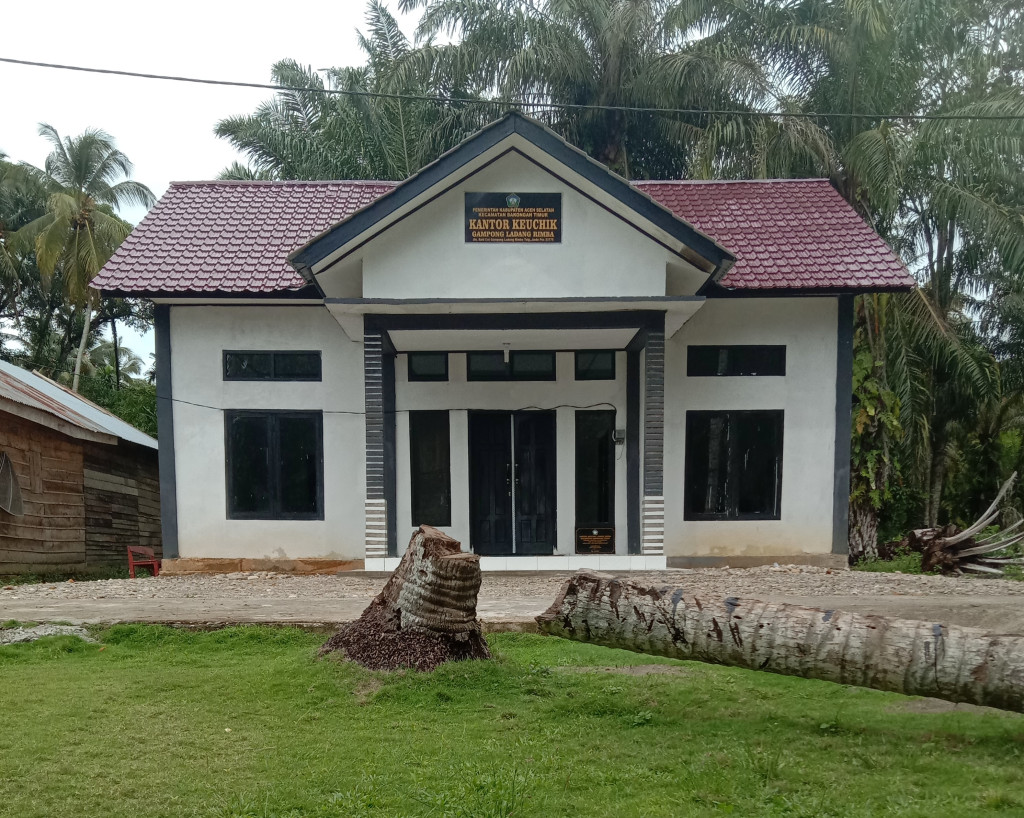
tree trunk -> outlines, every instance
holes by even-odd
[[[932,466],[930,472],[930,480],[926,526],[932,528],[937,527],[940,510],[944,481],[946,459],[945,444],[941,438],[933,443],[932,460]]]
[[[551,607],[536,619],[542,631],[565,638],[644,653],[764,671],[1024,712],[1024,636],[994,636],[977,629],[734,598],[703,600],[688,596],[682,588],[647,588],[603,574],[582,571],[570,578]]]
[[[117,331],[116,326],[116,318],[111,320],[111,324],[115,377],[115,391],[119,391],[120,387],[120,366]]]
[[[861,560],[872,560],[878,558],[878,513],[869,502],[859,503],[850,503],[849,538],[850,554],[854,561]]]
[[[339,650],[352,660],[374,670],[405,668],[430,670],[447,661],[491,658],[476,615],[476,602],[482,579],[477,555],[462,552],[458,541],[429,526],[420,526],[413,536],[403,558],[380,593],[357,620],[342,627],[320,650],[321,655]]]
[[[92,318],[92,306],[91,302],[87,297],[85,317],[81,338],[76,359],[73,378],[72,391],[78,392],[80,375]]]

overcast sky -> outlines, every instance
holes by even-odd
[[[288,57],[315,68],[362,64],[355,31],[364,24],[366,4],[360,0],[272,3],[255,0],[178,0],[174,3],[113,0],[90,6],[68,0],[50,0],[46,3],[20,2],[4,3],[0,56],[42,62],[252,82],[269,82],[272,63]],[[171,181],[210,179],[239,156],[212,132],[219,118],[250,112],[273,92],[98,75],[0,63],[0,83],[4,98],[0,122],[0,149],[13,160],[42,165],[49,150],[37,133],[39,122],[50,123],[63,135],[76,135],[89,126],[107,130],[135,166],[134,178],[149,186],[159,198]],[[124,342],[146,359],[154,347],[150,338],[127,337]],[[414,18],[398,16],[404,30],[411,36]],[[135,224],[144,213],[135,208],[122,214]],[[396,0],[386,2],[396,12]]]

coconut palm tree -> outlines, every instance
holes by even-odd
[[[124,382],[130,382],[142,376],[144,371],[144,361],[130,349],[111,340],[99,342],[88,351],[88,361],[96,375],[109,380],[115,391],[120,389]]]
[[[626,112],[615,107],[696,109],[764,107],[775,97],[769,78],[747,48],[737,48],[723,26],[731,16],[726,2],[679,2],[675,0],[546,0],[537,3],[518,0],[401,0],[402,11],[424,8],[417,35],[425,41],[405,62],[422,72],[454,79],[462,85],[538,106],[535,110],[566,138],[606,165],[626,176],[672,178],[688,171],[689,149],[708,121],[701,115],[659,115],[644,111]],[[451,44],[434,44],[437,36],[458,38]]]
[[[22,284],[21,278],[27,274],[26,267],[31,267],[34,261],[31,253],[25,253],[14,238],[14,234],[23,226],[42,215],[45,210],[46,195],[38,180],[22,166],[7,161],[6,155],[0,152],[0,319],[9,317]]]
[[[440,106],[431,101],[398,98],[441,94],[467,96],[466,89],[440,86],[430,77],[411,70],[405,62],[412,46],[382,2],[371,0],[367,12],[367,31],[359,34],[359,43],[368,60],[362,67],[329,69],[321,73],[288,59],[272,66],[273,83],[296,90],[282,91],[250,115],[227,118],[218,123],[215,133],[226,139],[247,157],[248,165],[234,164],[222,172],[223,179],[405,179],[487,122],[487,111],[474,106]],[[327,94],[329,90],[350,92],[346,94]]]
[[[42,124],[38,132],[53,146],[43,168],[32,170],[48,194],[46,213],[19,230],[22,238],[33,243],[38,269],[46,283],[59,272],[67,299],[84,312],[83,328],[75,365],[73,388],[77,391],[82,363],[98,298],[88,285],[131,230],[131,225],[116,215],[115,209],[127,205],[152,206],[156,199],[148,187],[131,179],[132,165],[127,156],[117,149],[111,136],[98,129],[89,129],[76,137],[62,138],[53,126]]]

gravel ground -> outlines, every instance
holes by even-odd
[[[636,582],[655,586],[680,585],[696,595],[779,596],[893,595],[922,597],[961,596],[1024,596],[1024,582],[970,577],[947,577],[874,573],[795,566],[742,569],[707,569],[681,570],[623,575]],[[386,577],[356,573],[304,576],[262,573],[252,573],[107,580],[5,586],[0,589],[0,601],[46,599],[93,600],[198,599],[290,599],[323,598],[368,600],[382,588]],[[480,599],[493,600],[529,597],[553,598],[567,574],[545,573],[485,573]]]

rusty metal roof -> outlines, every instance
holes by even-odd
[[[104,409],[43,376],[25,370],[5,361],[0,361],[0,401],[6,401],[5,410],[18,414],[18,406],[41,412],[72,427],[60,429],[73,436],[113,443],[117,438],[156,450],[157,441]],[[81,430],[83,434],[75,434],[75,429]]]

